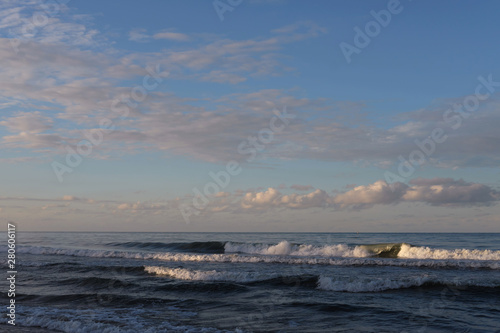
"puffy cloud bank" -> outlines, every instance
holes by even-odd
[[[274,207],[301,209],[317,207],[326,207],[358,209],[368,208],[378,204],[396,204],[402,202],[421,202],[435,206],[472,206],[491,205],[500,199],[500,192],[484,184],[470,183],[463,180],[454,180],[450,178],[441,178],[427,179],[420,178],[410,181],[409,185],[398,182],[389,185],[386,181],[380,180],[368,185],[362,185],[345,192],[331,195],[319,189],[306,194],[283,194],[273,187],[263,191],[251,191],[244,194],[240,203],[243,210],[259,210]]]

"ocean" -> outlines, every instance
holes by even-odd
[[[84,233],[38,233],[18,232],[16,236],[16,326],[39,327],[73,333],[88,332],[329,332],[500,332],[500,234],[390,233]],[[2,266],[7,275],[7,237],[3,235],[1,247],[5,254]],[[7,293],[2,291],[2,303],[8,305]],[[6,291],[8,286],[4,277],[2,287]]]

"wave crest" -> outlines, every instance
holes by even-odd
[[[371,255],[369,251],[361,247],[350,247],[345,244],[338,244],[319,246],[304,244],[294,244],[285,240],[275,245],[263,244],[234,243],[230,242],[225,244],[225,253],[241,253],[267,255],[285,255],[307,257],[368,257]]]
[[[259,255],[217,254],[197,254],[162,252],[142,252],[114,251],[83,249],[67,249],[47,247],[29,246],[19,247],[18,253],[57,255],[99,258],[122,258],[144,260],[158,260],[174,262],[222,262],[255,263],[277,263],[294,265],[307,264],[311,265],[366,266],[390,266],[413,267],[448,268],[500,269],[500,259],[500,251],[483,250],[444,250],[415,247],[408,245],[402,245],[398,258],[379,258],[360,246],[355,247],[343,252],[338,257],[323,256],[317,255],[317,248],[313,251],[308,249],[297,252],[292,251],[287,255]],[[346,249],[343,244],[339,249]],[[356,248],[363,252],[356,253]],[[456,251],[456,256],[450,254]],[[351,252],[353,257],[348,256]],[[300,253],[298,257],[296,253]]]
[[[209,281],[242,282],[240,283],[262,281],[277,278],[278,274],[264,274],[253,272],[235,272],[210,270],[210,271],[193,270],[181,268],[173,268],[157,266],[145,266],[144,269],[147,273],[158,275],[163,275],[171,277],[175,279],[195,281]]]
[[[451,250],[443,249],[435,249],[428,247],[415,247],[407,244],[403,244],[398,254],[398,258],[417,259],[436,259],[459,260],[500,260],[500,251],[472,249],[455,249]]]

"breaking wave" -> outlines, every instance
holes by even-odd
[[[350,247],[345,244],[337,244],[333,245],[317,246],[305,244],[293,244],[287,241],[283,241],[275,245],[261,244],[235,243],[229,242],[225,244],[225,253],[241,253],[267,255],[280,255],[301,256],[305,257],[309,256],[330,257],[366,257],[370,256],[370,252],[360,247]]]
[[[269,280],[276,278],[280,275],[276,274],[266,274],[254,272],[234,272],[210,270],[210,271],[193,270],[181,268],[172,268],[156,266],[145,266],[144,269],[147,273],[158,275],[162,275],[171,277],[175,279],[195,281],[214,281],[237,282],[244,283]]]
[[[389,243],[349,246],[345,244],[323,245],[319,246],[304,244],[292,244],[287,241],[283,241],[275,245],[261,244],[233,243],[229,242],[225,244],[225,253],[239,253],[269,255],[283,255],[309,257],[343,257],[364,258],[368,257],[391,258],[424,259],[442,259],[465,260],[500,260],[500,251],[469,249],[435,249],[427,247],[413,246],[406,243]]]
[[[247,263],[268,263],[326,265],[353,266],[395,266],[445,268],[473,268],[500,269],[500,251],[471,249],[442,249],[414,246],[404,243],[365,245],[350,246],[343,244],[318,246],[293,244],[285,241],[275,245],[232,243],[225,243],[225,253],[198,253],[116,251],[101,250],[60,248],[31,246],[20,246],[17,252],[35,254],[101,258],[121,258],[147,260],[157,260],[177,262],[224,262]]]
[[[428,247],[409,246],[408,244],[402,244],[401,248],[398,254],[398,258],[421,259],[436,259],[459,260],[500,260],[500,251],[472,249],[455,249],[451,250],[443,249],[435,249]]]
[[[319,276],[306,276],[302,275],[292,276],[281,276],[275,273],[262,273],[239,271],[218,271],[214,270],[206,271],[181,268],[173,268],[157,266],[144,266],[145,272],[159,276],[167,276],[173,279],[191,281],[214,282],[251,283],[257,282],[262,283],[276,283],[287,284],[287,281],[300,281],[299,285],[306,287],[316,287],[321,290],[358,293],[359,292],[377,292],[389,290],[403,289],[421,287],[427,288],[446,287],[471,288],[500,288],[500,281],[459,281],[458,279],[450,281],[437,279],[428,275],[407,277],[379,278],[370,278],[358,277],[349,279],[335,278],[321,275]]]

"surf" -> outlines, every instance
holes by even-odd
[[[500,251],[471,249],[454,249],[448,250],[414,246],[404,243],[394,243],[350,246],[342,244],[319,246],[291,244],[284,241],[274,245],[259,245],[245,244],[239,247],[238,252],[227,252],[227,243],[225,249],[226,253],[218,254],[194,253],[120,251],[60,248],[32,246],[24,246],[19,248],[17,252],[38,255],[56,255],[99,258],[121,258],[143,260],[155,260],[177,262],[212,262],[255,263],[275,263],[295,265],[306,264],[312,265],[365,266],[390,266],[413,267],[449,268],[500,269]]]

